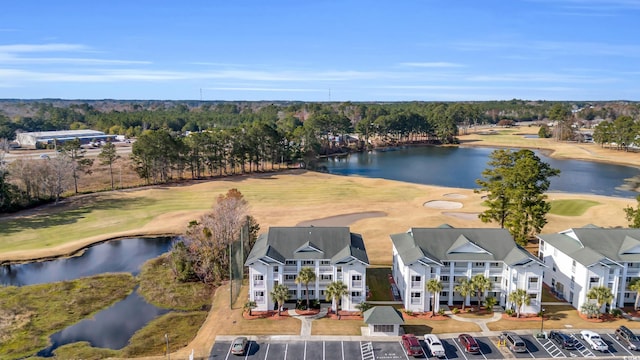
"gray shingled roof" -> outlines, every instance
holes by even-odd
[[[473,228],[440,228],[412,228],[406,233],[391,235],[392,241],[404,263],[411,264],[419,260],[439,263],[443,261],[503,261],[509,265],[517,265],[532,261],[540,262],[537,258],[516,244],[507,230],[503,229]]]
[[[376,306],[370,309],[369,309],[363,313],[363,319],[366,324],[375,325],[404,325],[404,320],[402,314],[398,310],[391,306]]]
[[[572,257],[579,263],[588,266],[608,259],[615,262],[640,262],[640,229],[611,229],[599,228],[591,225],[583,228],[573,228],[568,231],[573,232],[577,238],[576,239],[566,233],[548,234],[537,236],[542,240]]]
[[[267,262],[277,262],[282,263],[287,259],[330,259],[332,264],[349,261],[355,259],[367,264],[369,263],[363,240],[360,234],[351,233],[348,227],[270,227],[268,232],[260,235],[249,255],[245,265],[261,260]]]

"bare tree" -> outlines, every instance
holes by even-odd
[[[220,281],[229,277],[229,245],[240,238],[240,233],[248,212],[248,204],[241,193],[236,189],[231,189],[224,195],[220,195],[209,213],[204,214],[199,221],[192,222],[187,229],[185,236],[185,240],[193,270],[200,280],[207,283]]]

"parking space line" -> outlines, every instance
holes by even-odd
[[[249,355],[251,352],[252,343],[254,342],[250,341],[249,340],[248,347],[248,348],[246,352],[245,353],[245,360],[247,360]],[[257,342],[256,345],[257,347]]]
[[[286,360],[287,356],[288,348],[288,344],[289,343],[285,344],[284,359],[285,360]]]
[[[581,357],[595,357],[595,354],[580,341],[575,335],[576,334],[569,334],[575,341],[576,347],[575,345],[575,349],[583,356]]]
[[[456,339],[452,339],[452,341],[456,347],[460,352],[464,358],[468,360],[468,359],[465,353],[459,345],[458,341]]]
[[[323,341],[322,348],[322,359],[325,360],[325,347],[326,343],[327,342]]]
[[[228,360],[229,358],[229,356],[231,352],[232,346],[233,345],[232,342],[229,346],[229,347],[225,360]]]
[[[367,360],[372,359],[370,360],[375,360],[375,354],[374,354],[372,342],[360,342],[361,354],[361,356],[363,360]]]
[[[554,358],[564,358],[568,357],[561,351],[559,347],[558,347],[549,339],[545,339],[545,343],[541,342],[537,337],[533,337],[542,347],[546,352]]]
[[[342,355],[342,359],[345,360],[344,351],[344,343],[345,342],[341,341],[341,347]]]
[[[621,349],[628,353],[630,355],[635,355],[621,343],[616,339],[614,335],[608,334],[605,335],[609,336],[612,341],[612,342],[616,343],[619,347]]]
[[[409,357],[406,351],[402,342],[403,341],[400,341],[398,342],[401,347],[402,351],[402,352],[405,356],[406,359],[409,360]]]
[[[305,339],[304,346],[304,354],[303,359],[306,360],[307,346],[307,342]]]
[[[267,360],[268,356],[270,343],[267,343],[266,351],[264,360]]]

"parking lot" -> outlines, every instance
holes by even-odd
[[[409,359],[399,341],[391,341],[387,342],[379,341],[324,341],[319,340],[295,341],[272,340],[264,342],[249,341],[245,356],[235,356],[230,353],[231,341],[217,341],[213,347],[210,355],[210,359],[236,359],[240,358],[253,359],[312,360],[380,360]],[[527,345],[527,352],[521,353],[513,353],[503,346],[499,346],[497,337],[476,337],[482,353],[474,355],[465,353],[456,338],[446,337],[440,337],[446,352],[446,359],[454,359],[463,360],[472,359],[537,358],[561,358],[584,357],[640,359],[640,352],[635,352],[627,349],[614,338],[613,334],[601,333],[602,338],[609,345],[609,352],[600,352],[591,350],[581,338],[578,333],[567,332],[578,340],[578,347],[574,350],[567,350],[559,348],[553,341],[546,339],[538,339],[532,335],[520,335]],[[425,352],[429,354],[427,345],[421,340],[420,342]]]

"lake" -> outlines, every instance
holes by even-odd
[[[174,237],[162,237],[160,238],[133,238],[109,241],[87,248],[80,256],[0,267],[0,283],[4,285],[13,285],[20,286],[70,280],[107,272],[126,272],[137,275],[143,263],[170,250]],[[155,318],[169,311],[147,303],[135,290],[128,297],[97,313],[91,318],[83,320],[49,337],[52,345],[38,353],[38,356],[49,357],[57,347],[79,341],[88,341],[93,346],[114,349],[121,349],[126,345],[133,334]]]
[[[351,175],[394,180],[420,184],[473,189],[478,187],[474,180],[481,178],[481,173],[486,169],[490,154],[496,148],[474,147],[425,147],[409,147],[393,148],[388,151],[377,151],[351,154],[345,157],[335,157],[327,159],[321,163],[329,173],[341,175]],[[551,178],[550,191],[593,194],[630,198],[637,197],[637,193],[617,188],[624,184],[624,179],[639,175],[640,169],[633,167],[595,162],[575,160],[561,160],[551,158],[536,150],[536,155],[553,167],[561,170],[560,176]]]

